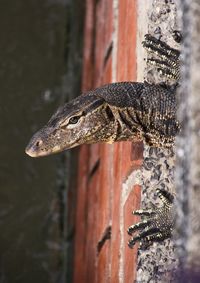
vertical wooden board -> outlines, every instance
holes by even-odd
[[[94,79],[95,85],[96,87],[102,85],[103,82],[105,77],[105,69],[108,57],[109,57],[110,52],[111,48],[110,47],[112,44],[112,33],[113,27],[112,20],[112,1],[111,1],[102,0],[97,2],[96,7],[96,14],[95,35],[95,64]],[[110,82],[111,77],[106,80]]]
[[[94,43],[95,60],[94,77],[95,87],[96,87],[100,86],[102,82],[103,70],[103,60],[104,54],[105,38],[105,34],[104,30],[105,24],[105,19],[103,15],[104,2],[101,0],[96,3],[96,14],[95,33],[95,45]]]
[[[113,181],[112,196],[113,194],[112,207],[112,227],[111,250],[111,282],[119,282],[124,279],[122,278],[123,274],[120,274],[120,261],[122,260],[124,249],[124,247],[121,248],[121,240],[122,242],[120,227],[122,219],[121,218],[121,205],[122,183],[125,178],[130,166],[130,153],[131,143],[125,143],[121,142],[114,145],[114,158],[113,165],[114,163]]]
[[[84,40],[83,61],[82,82],[82,88],[83,92],[90,90],[93,86],[93,82],[94,62],[94,56],[93,52],[94,44],[94,39],[95,19],[94,15],[95,13],[95,0],[86,0],[86,10],[85,8],[86,13],[85,18],[84,36]]]
[[[103,85],[106,84],[110,83],[112,79],[112,52],[106,62],[105,66],[104,67],[104,74],[102,79],[102,83]]]
[[[110,222],[110,191],[109,187],[110,181],[110,172],[106,169],[111,168],[110,159],[109,146],[103,145],[93,145],[89,147],[89,159],[87,192],[85,198],[85,205],[84,218],[86,219],[85,228],[85,235],[86,239],[85,246],[85,259],[82,264],[85,266],[85,278],[81,282],[104,282],[109,275],[110,241],[107,241],[103,246],[98,256],[97,253],[97,248],[98,242],[101,238],[105,230],[108,226]],[[112,67],[111,58],[109,58],[105,65],[104,56],[106,53],[106,49],[110,43],[105,41],[108,40],[113,36],[108,36],[107,24],[112,25],[112,18],[108,18],[111,14],[104,10],[109,5],[105,5],[106,1],[99,1],[93,5],[93,18],[90,12],[87,12],[89,19],[86,23],[86,36],[93,36],[93,50],[86,51],[84,58],[85,64],[84,72],[87,73],[88,68],[89,70],[88,74],[94,78],[84,76],[82,80],[87,80],[85,85],[83,81],[83,86],[89,85],[92,80],[95,87],[104,82],[102,81],[110,82],[112,73]],[[88,41],[86,40],[85,48],[91,48],[91,37]],[[92,30],[91,25],[90,27],[92,17],[93,19],[95,28]],[[112,3],[110,0],[110,10],[112,10]],[[94,53],[93,62],[92,61],[92,57],[88,58]],[[87,31],[87,26],[89,26],[89,34]],[[99,167],[96,165],[100,160]],[[99,154],[99,150],[101,150],[101,154]],[[83,214],[79,219],[83,218]]]
[[[75,245],[74,268],[74,272],[73,281],[76,282],[84,282],[86,272],[85,268],[87,267],[82,263],[84,263],[86,259],[85,255],[86,239],[87,234],[85,212],[86,208],[87,186],[88,159],[89,155],[88,156],[89,151],[87,146],[82,146],[80,150],[79,167],[79,173],[77,190],[77,197],[76,218]]]
[[[95,279],[97,271],[96,269],[97,265],[97,241],[98,243],[97,236],[97,226],[98,220],[97,216],[98,206],[99,182],[99,174],[95,174],[90,180],[88,185],[86,207],[85,213],[87,221],[86,228],[86,248],[85,246],[86,252],[86,259],[84,263],[82,263],[86,265],[86,281],[84,282],[95,282]]]
[[[140,208],[140,186],[136,185],[135,185],[133,189],[129,195],[125,203],[124,207],[124,211],[123,215],[124,219],[123,224],[124,222],[124,240],[125,238],[124,253],[123,257],[124,259],[123,265],[124,275],[124,282],[128,283],[132,283],[136,277],[136,269],[137,251],[138,245],[135,245],[134,249],[130,249],[127,244],[130,239],[130,237],[127,233],[127,227],[128,227],[134,223],[136,223],[140,220],[139,217],[132,215],[132,211]]]
[[[111,1],[103,0],[104,4],[104,16],[106,20],[105,19],[104,32],[105,42],[104,46],[103,65],[103,73],[102,84],[109,83],[113,82],[112,81],[112,62],[113,38],[113,1]]]
[[[109,283],[110,281],[109,267],[110,251],[110,241],[106,241],[104,245],[102,250],[100,252],[98,256],[98,267],[96,275],[96,279],[95,282],[98,283]]]
[[[87,268],[86,263],[88,256],[89,251],[87,251],[88,233],[88,214],[87,216],[88,208],[88,201],[87,203],[88,195],[88,172],[90,171],[89,164],[91,167],[91,163],[89,158],[90,152],[89,146],[83,146],[80,148],[79,159],[79,168],[77,192],[76,224],[75,239],[75,245],[74,268],[74,273],[73,282],[86,282],[87,278]],[[84,47],[83,58],[84,56],[83,65],[82,86],[83,92],[93,88],[93,62],[94,58],[93,54],[94,36],[94,10],[95,6],[94,4],[94,0],[86,0],[85,30],[84,31]]]
[[[117,80],[122,81],[126,80],[127,81],[136,80],[136,32],[137,24],[136,20],[137,16],[137,0],[125,0],[123,1],[119,1],[119,11],[118,34],[118,42],[117,65]]]
[[[95,173],[99,170],[99,166],[101,162],[100,157],[100,144],[95,144],[93,145],[88,145],[89,151],[89,166],[88,170],[89,169],[88,173],[89,175],[93,175]]]
[[[101,150],[102,166],[99,174],[100,176],[99,182],[100,188],[99,186],[98,205],[98,223],[97,230],[98,238],[98,242],[102,240],[105,235],[105,232],[109,229],[110,221],[110,186],[112,181],[111,178],[111,167],[110,160],[111,162],[110,150],[109,146],[101,145]],[[97,275],[96,282],[108,282],[109,272],[110,249],[110,240],[108,239],[103,243],[101,248],[98,254],[98,258]]]
[[[108,44],[112,41],[113,25],[113,0],[107,1],[108,0],[103,0],[104,4],[104,10],[105,24],[104,28],[105,34],[105,44],[106,42],[105,49],[106,49],[107,44]]]
[[[132,168],[131,152],[132,148],[132,143],[130,142],[121,142],[122,156],[122,162],[121,160],[122,168],[122,182],[127,177],[130,172]]]
[[[127,59],[127,65],[126,63],[127,69],[127,76],[123,79],[134,80],[135,82],[136,78],[136,66],[137,68],[136,61],[136,39],[137,19],[137,1],[135,0],[128,0],[127,9],[126,8],[127,20],[127,26],[126,39],[127,45],[126,43],[127,51],[126,49],[127,55],[126,53]]]
[[[101,241],[104,235],[110,224],[111,208],[111,198],[112,176],[112,146],[104,144],[100,144],[100,155],[101,161],[99,173],[100,178],[99,181],[98,208],[98,213],[97,211],[98,218],[97,229],[98,241]],[[112,49],[108,55],[108,49],[111,44],[112,34],[112,1],[100,0],[102,1],[98,2],[97,11],[99,20],[98,29],[99,31],[99,25],[101,25],[100,32],[98,32],[98,42],[96,48],[96,56],[102,60],[97,61],[99,67],[100,77],[96,81],[98,86],[99,83],[102,85],[111,82],[112,74],[112,57],[111,55]],[[103,245],[97,257],[97,267],[96,282],[109,282],[110,250],[110,240],[106,240]]]
[[[141,156],[141,148],[138,148],[139,153],[134,152],[132,148],[132,143],[128,142],[117,144],[114,158],[115,160],[115,173],[118,178],[115,177],[115,185],[113,191],[113,203],[112,228],[113,234],[111,250],[112,252],[111,271],[113,282],[132,282],[135,278],[134,272],[136,264],[137,250],[129,250],[126,243],[123,242],[120,234],[120,222],[125,224],[121,233],[126,233],[127,227],[124,227],[128,224],[125,220],[127,216],[129,219],[131,211],[129,211],[135,192],[131,192],[127,199],[127,201],[123,210],[123,216],[120,213],[120,201],[122,201],[122,184],[126,179],[131,171],[136,168],[135,165],[140,165],[139,161],[135,162],[134,157],[135,155]],[[133,0],[125,0],[123,1],[119,1],[118,22],[118,35],[117,58],[117,81],[136,81],[136,21],[137,3]],[[139,190],[136,194],[137,200],[135,204],[139,205]],[[123,235],[126,240],[127,236]],[[123,217],[123,219],[119,218]]]
[[[111,217],[112,225],[111,249],[111,282],[119,283],[119,270],[120,248],[120,243],[121,239],[120,234],[120,228],[119,224],[120,218],[120,199],[122,179],[122,175],[121,168],[122,170],[121,157],[122,159],[121,151],[122,153],[121,147],[121,143],[117,143],[119,144],[114,144],[113,169],[113,177],[112,198],[112,213]]]
[[[105,235],[105,232],[109,229],[110,225],[111,209],[111,201],[112,178],[112,146],[108,145],[101,145],[101,149],[100,153],[102,161],[102,165],[100,169],[99,176],[99,183],[98,206],[98,221],[97,226],[98,242],[102,240]],[[98,280],[104,276],[109,277],[109,272],[110,250],[110,241],[111,240],[107,239],[102,246],[98,257],[98,261],[97,274]],[[104,282],[102,281],[96,281],[99,282]]]

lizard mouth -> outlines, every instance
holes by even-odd
[[[28,145],[25,150],[25,153],[31,157],[41,157],[46,156],[64,151],[64,149],[63,149],[58,146],[56,146],[50,149],[37,148],[34,144],[34,146],[30,145]]]
[[[36,150],[33,148],[29,146],[27,146],[25,150],[25,153],[31,157],[39,157],[44,156],[50,154],[45,151],[40,151]]]
[[[39,147],[43,144],[40,141],[40,144],[37,142],[36,141],[33,145],[32,143],[28,144],[25,150],[25,153],[31,157],[37,158],[35,157],[41,157],[50,155],[65,151],[66,150],[77,146],[78,140],[71,144],[67,147],[61,147],[57,145],[53,147],[48,149],[43,148]]]
[[[44,151],[44,154],[40,153],[38,153],[34,151],[27,149],[26,148],[25,153],[31,157],[38,157],[47,155],[47,153],[46,155]]]

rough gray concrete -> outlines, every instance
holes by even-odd
[[[144,162],[142,170],[142,208],[148,208],[152,206],[152,204],[160,205],[158,197],[155,193],[157,188],[165,188],[171,192],[175,192],[174,183],[174,169],[175,159],[174,148],[170,149],[161,149],[151,148],[145,145],[144,150]],[[137,280],[138,283],[145,282],[174,282],[176,277],[176,273],[179,263],[176,253],[175,245],[171,239],[167,239],[161,243],[155,243],[146,250],[139,250]],[[178,44],[173,40],[172,33],[175,30],[180,30],[177,20],[177,6],[175,1],[163,1],[153,0],[148,2],[146,9],[146,17],[141,17],[141,21],[148,19],[146,26],[147,26],[146,30],[141,31],[145,26],[140,24],[140,14],[138,15],[139,19],[138,31],[140,39],[142,34],[149,33],[154,36],[165,41],[167,43],[172,47],[179,48]],[[144,62],[142,67],[138,63],[138,80],[142,81],[141,74],[143,71],[144,79],[152,83],[158,83],[166,80],[165,78],[161,77],[155,69],[149,66],[144,67]],[[145,8],[144,1],[140,1],[140,8]],[[167,83],[175,83],[172,81],[167,81]],[[142,72],[140,70],[141,67]]]

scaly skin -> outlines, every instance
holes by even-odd
[[[139,210],[133,211],[133,215],[138,215],[142,217],[142,221],[133,225],[129,227],[127,233],[132,236],[128,245],[132,249],[137,242],[141,242],[141,246],[145,248],[149,246],[153,241],[161,241],[171,236],[173,229],[175,217],[175,211],[173,205],[174,196],[165,190],[161,190],[157,189],[158,196],[162,201],[162,206],[158,208],[154,207],[153,209],[143,210]],[[138,231],[140,231],[137,235],[133,236],[131,235]]]
[[[109,143],[121,141],[126,141],[143,140],[151,146],[164,147],[169,147],[173,145],[175,137],[179,129],[179,125],[176,119],[176,108],[177,110],[175,95],[176,87],[170,87],[163,84],[153,84],[133,82],[122,82],[109,84],[88,92],[78,97],[70,102],[59,108],[46,125],[33,136],[26,149],[26,153],[32,157],[39,157],[63,151],[82,144],[89,144],[101,142],[105,142]],[[138,241],[149,242],[166,238],[170,235],[173,224],[173,213],[167,213],[171,211],[172,198],[168,193],[159,192],[164,204],[162,208],[149,212],[149,219],[130,227],[128,231],[131,235],[135,231],[143,229],[144,230],[131,239],[129,243],[131,247]],[[179,66],[179,51],[171,48],[165,43],[147,34],[143,45],[149,52],[155,54],[159,58],[148,59],[148,63],[156,66],[159,72],[168,77],[176,80],[180,77]],[[135,212],[135,214],[144,215],[148,215],[145,211]]]
[[[172,145],[175,137],[179,129],[179,125],[176,119],[176,104],[174,91],[172,92],[166,87],[159,85],[151,85],[147,83],[126,82],[109,84],[89,92],[75,99],[61,107],[58,110],[41,130],[34,135],[26,149],[26,153],[33,157],[43,156],[58,152],[83,144],[88,144],[100,142],[111,142],[129,140],[133,141],[137,139],[144,140],[150,145],[168,147]]]

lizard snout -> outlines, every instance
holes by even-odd
[[[32,157],[37,157],[39,154],[38,153],[40,149],[41,145],[42,147],[43,141],[40,139],[36,139],[38,140],[30,141],[30,142],[27,146],[25,150],[26,154],[27,154]]]

